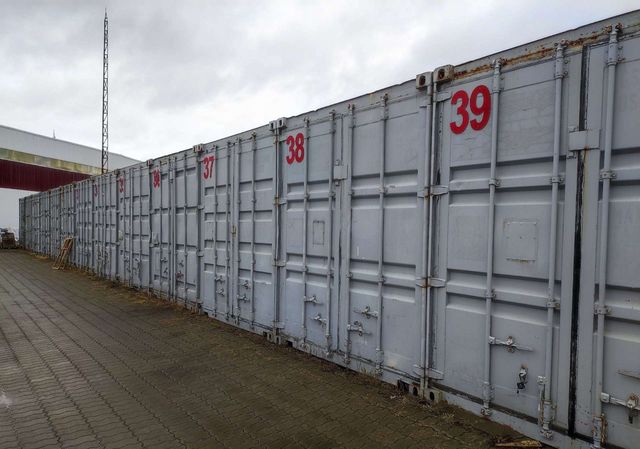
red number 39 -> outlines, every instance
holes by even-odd
[[[484,85],[479,85],[472,90],[470,99],[466,91],[462,90],[455,92],[451,99],[451,104],[455,105],[459,103],[456,110],[457,115],[460,117],[460,124],[457,120],[450,123],[450,128],[453,133],[460,134],[465,131],[470,122],[473,130],[478,131],[484,128],[489,121],[491,108],[491,96],[488,87]],[[468,106],[474,116],[470,121]],[[482,102],[478,103],[478,97],[482,95]]]
[[[286,144],[288,145],[289,153],[286,157],[286,162],[290,165],[295,162],[299,163],[303,161],[305,153],[304,147],[305,139],[303,133],[298,133],[295,137],[295,139],[293,135],[288,136],[286,140]]]

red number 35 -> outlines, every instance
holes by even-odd
[[[303,133],[298,133],[295,137],[295,139],[293,135],[288,136],[286,140],[286,144],[288,145],[289,153],[286,157],[286,162],[290,165],[295,162],[299,163],[303,161],[305,153],[304,146],[305,139]]]
[[[470,99],[466,91],[462,90],[455,92],[451,99],[451,104],[454,105],[461,103],[457,106],[456,113],[461,119],[460,123],[453,121],[450,124],[451,131],[456,134],[460,134],[465,131],[470,122],[473,130],[478,131],[484,128],[489,121],[491,108],[491,95],[487,86],[483,85],[479,85],[472,90]],[[470,120],[467,105],[475,117]],[[478,97],[482,95],[482,102],[478,103]]]

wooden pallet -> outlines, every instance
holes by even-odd
[[[54,263],[53,268],[54,270],[64,269],[68,263],[69,255],[73,245],[74,237],[66,237],[63,241],[61,250]]]

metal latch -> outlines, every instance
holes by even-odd
[[[354,309],[353,311],[366,317],[367,319],[372,318],[378,318],[378,312],[376,311],[371,311],[371,307],[368,305],[361,309]]]
[[[637,394],[632,394],[625,400],[619,399],[614,397],[607,393],[602,392],[600,396],[601,402],[611,404],[622,406],[628,408],[628,419],[630,424],[633,424],[633,419],[637,416],[640,411],[640,399]]]
[[[489,338],[489,344],[494,345],[499,345],[507,347],[508,352],[514,352],[515,350],[528,351],[534,351],[531,347],[520,345],[515,343],[515,339],[511,336],[507,337],[506,341],[499,340],[495,337],[491,336]]]
[[[317,315],[312,318],[312,320],[316,321],[322,325],[323,326],[325,326],[327,321],[326,319],[322,318],[320,314],[318,313]]]
[[[303,296],[303,301],[312,303],[319,304],[319,302],[315,294],[310,296]]]
[[[356,332],[361,336],[366,335],[364,334],[369,334],[371,333],[365,330],[362,323],[358,321],[354,321],[354,323],[352,324],[347,324],[347,331],[352,332]]]

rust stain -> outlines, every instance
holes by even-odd
[[[553,46],[541,46],[536,49],[528,51],[523,54],[510,58],[502,59],[502,67],[517,65],[524,62],[542,59],[553,54],[555,50],[555,45]],[[570,49],[583,46],[587,44],[596,42],[600,38],[611,31],[611,27],[605,27],[600,31],[594,32],[590,35],[582,37],[578,39],[563,42],[566,48]],[[468,70],[455,71],[454,79],[458,80],[468,78],[476,74],[492,70],[493,68],[491,64],[484,64]]]

